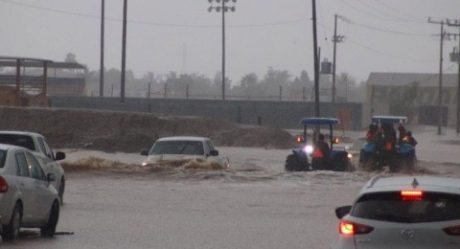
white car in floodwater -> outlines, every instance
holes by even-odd
[[[153,145],[150,150],[144,150],[141,154],[149,157],[141,164],[144,166],[160,162],[169,161],[191,160],[196,159],[217,162],[223,168],[229,168],[229,159],[226,157],[220,156],[210,139],[205,137],[191,137],[179,136],[177,137],[166,137],[158,139]]]
[[[56,179],[56,175],[52,173],[45,174],[42,168],[42,165],[31,151],[25,148],[9,145],[0,144],[0,233],[3,241],[10,241],[16,239],[19,233],[20,227],[29,228],[40,228],[42,237],[52,237],[55,233],[56,228],[59,218],[59,213],[60,209],[58,192],[52,184]]]

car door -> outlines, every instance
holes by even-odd
[[[46,220],[48,216],[48,212],[50,209],[53,199],[53,195],[50,189],[50,184],[47,180],[46,176],[42,169],[40,164],[33,154],[29,152],[25,153],[30,170],[30,176],[33,180],[34,194],[35,197],[34,202],[35,211],[34,214],[37,222],[41,221]]]
[[[27,224],[34,221],[34,215],[33,213],[35,209],[34,202],[35,202],[34,187],[33,179],[30,176],[30,172],[28,163],[26,157],[25,152],[21,150],[15,152],[15,158],[17,166],[17,171],[18,189],[22,192],[23,211],[23,215],[22,220],[24,224]]]
[[[54,159],[54,156],[52,151],[45,140],[41,137],[38,137],[37,140],[39,146],[41,150],[47,156],[41,155],[36,155],[37,159],[41,160],[42,164],[43,172],[44,170],[45,175],[49,173],[54,173],[56,177],[56,181],[52,183],[54,187],[58,190],[60,186],[60,180],[62,177],[61,167],[58,162]]]

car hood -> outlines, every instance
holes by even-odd
[[[206,159],[204,156],[200,155],[193,155],[175,154],[163,154],[159,155],[149,155],[145,161],[144,159],[143,165],[151,164],[156,163],[162,161],[176,161],[183,160],[202,159]]]

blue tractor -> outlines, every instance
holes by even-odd
[[[301,122],[304,128],[302,136],[297,137],[297,142],[301,145],[292,151],[292,154],[288,155],[285,165],[285,171],[302,171],[321,170],[344,171],[352,171],[353,167],[351,163],[351,155],[344,149],[339,149],[334,147],[333,126],[339,124],[339,120],[335,118],[304,118]],[[325,155],[324,153],[320,153],[315,139],[311,142],[308,141],[307,132],[309,127],[316,128],[315,130],[319,131],[322,126],[326,126],[329,132],[330,146],[329,152]]]
[[[397,172],[403,170],[411,170],[414,166],[416,162],[415,147],[406,141],[402,134],[399,138],[397,138],[394,126],[397,124],[399,129],[405,130],[403,126],[407,121],[407,117],[397,116],[373,116],[372,121],[367,136],[367,143],[364,144],[360,152],[359,164],[362,169],[370,171],[377,170],[381,170],[387,165],[392,172]]]

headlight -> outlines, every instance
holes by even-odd
[[[347,157],[350,159],[354,158],[352,157],[354,156],[350,153],[348,153]]]
[[[303,149],[304,152],[308,154],[311,154],[313,151],[313,146],[311,145],[306,145]]]
[[[144,167],[148,165],[148,163],[147,162],[143,162],[142,165]]]

